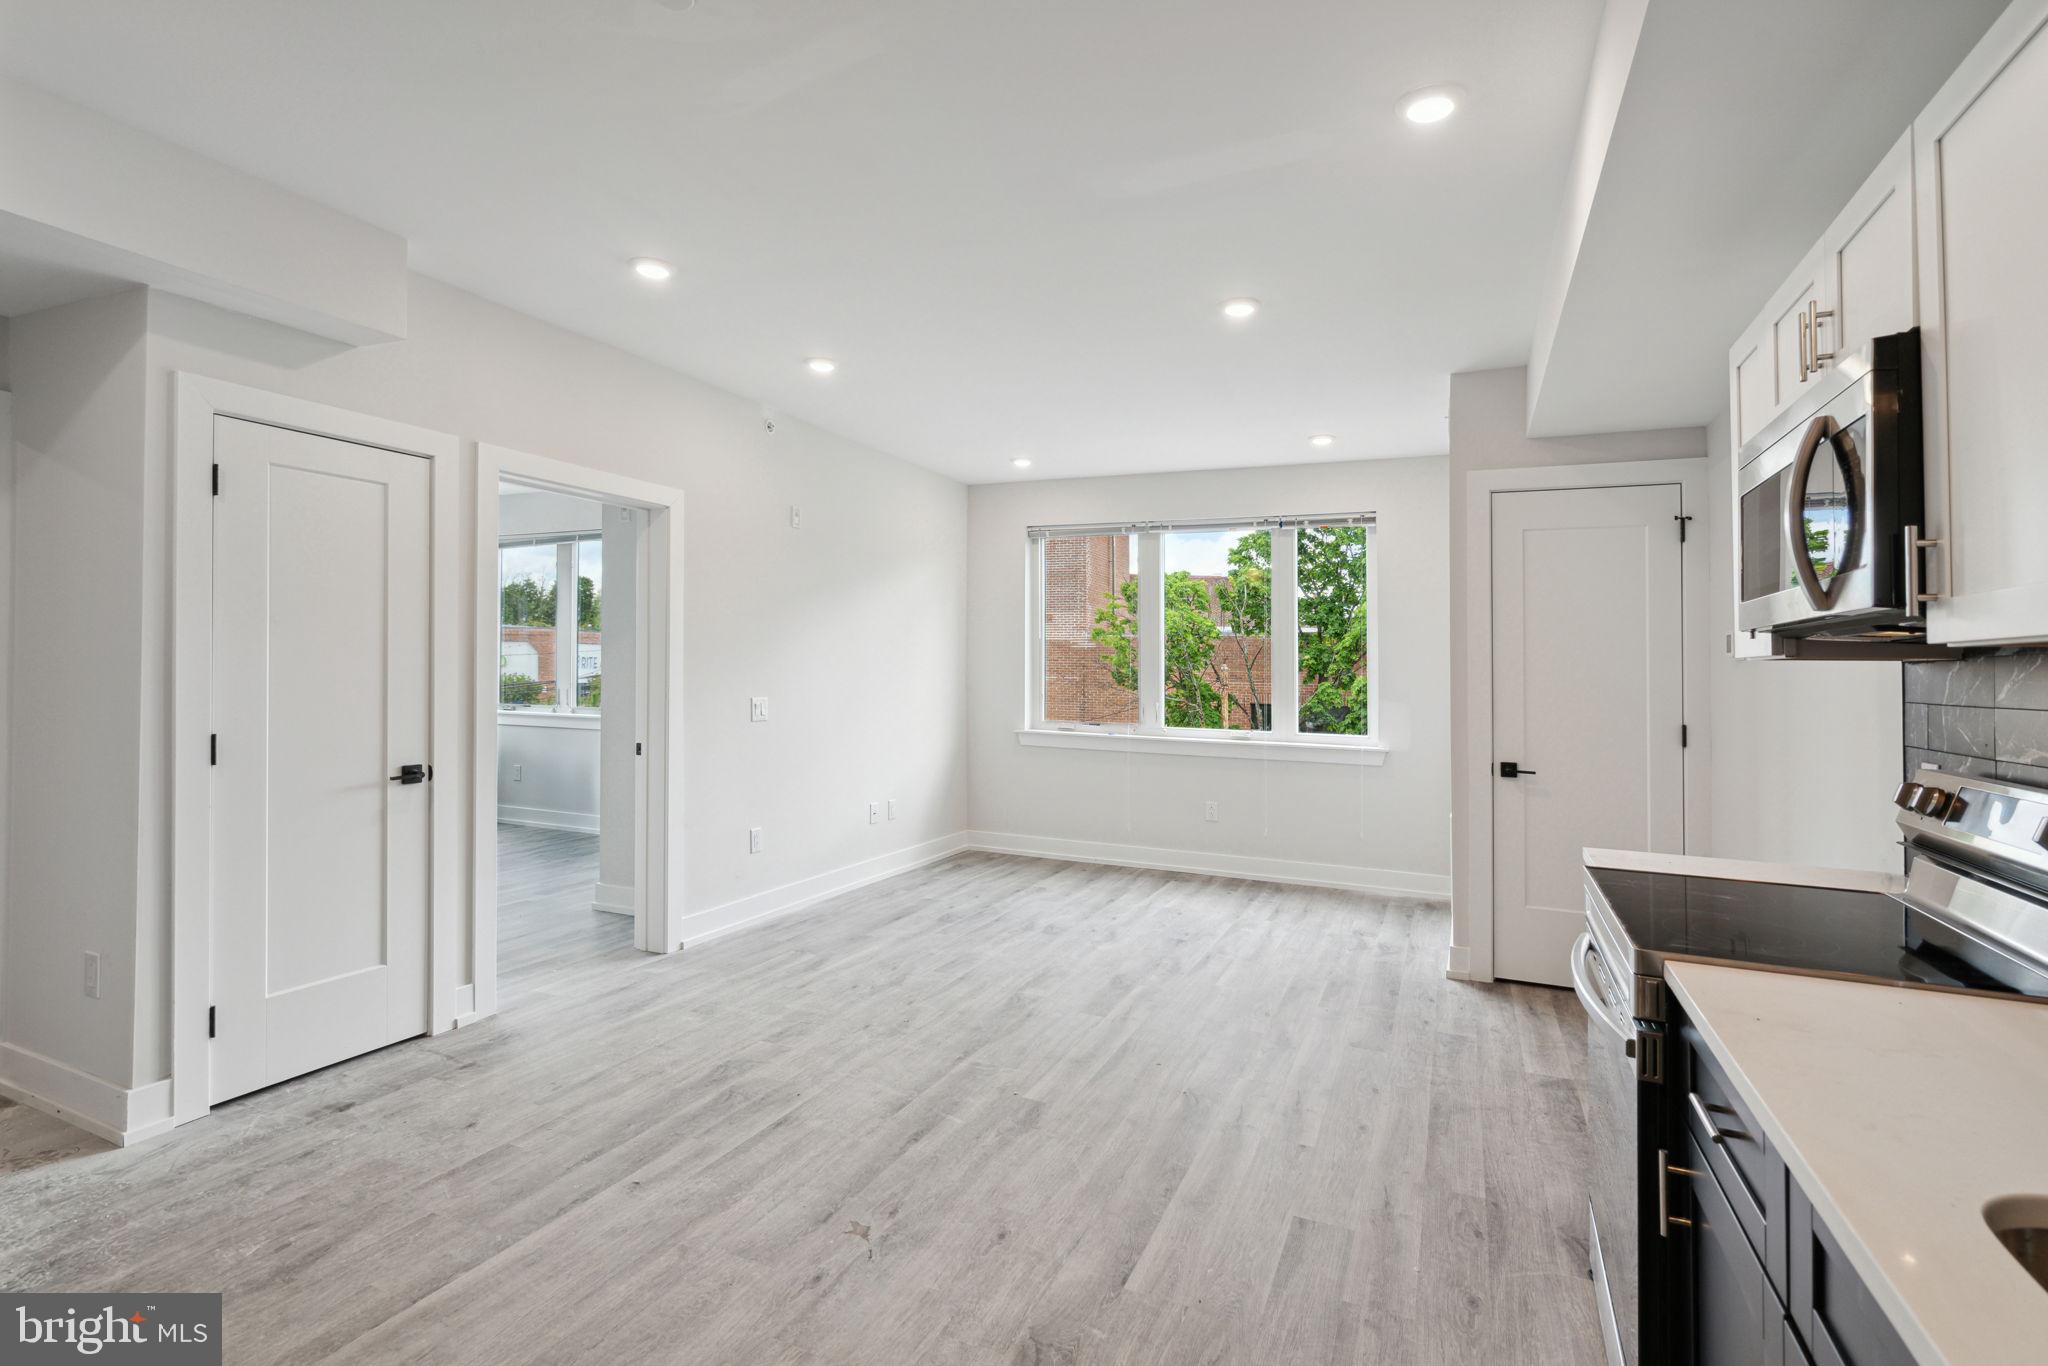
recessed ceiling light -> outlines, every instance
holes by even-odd
[[[807,360],[806,364],[809,370],[818,375],[829,375],[835,372],[838,364],[833,359],[822,357],[814,357]]]
[[[650,257],[640,257],[632,259],[631,266],[635,273],[644,279],[653,282],[666,281],[673,276],[673,267],[665,261]]]
[[[1333,435],[1325,433],[1319,433],[1309,436],[1309,442],[1313,447],[1326,448],[1332,445],[1335,439]]]
[[[1012,459],[1011,463],[1015,468],[1022,469],[1029,468],[1032,464],[1031,458],[1026,457],[1017,457]]]
[[[1423,125],[1434,124],[1449,118],[1459,107],[1464,93],[1461,87],[1447,85],[1424,88],[1412,91],[1402,97],[1398,104],[1401,114],[1411,122]]]
[[[1248,319],[1257,313],[1260,305],[1257,300],[1249,298],[1233,298],[1222,304],[1222,313],[1228,318],[1234,320]]]

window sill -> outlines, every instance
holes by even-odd
[[[1291,740],[1229,739],[1190,735],[1025,728],[1015,731],[1019,745],[1117,752],[1193,755],[1216,758],[1253,759],[1360,766],[1384,765],[1389,750],[1383,745],[1372,741],[1335,742],[1306,739]]]
[[[537,709],[531,710],[514,710],[500,709],[497,714],[499,725],[580,730],[597,730],[601,723],[601,714],[593,712],[561,712]]]

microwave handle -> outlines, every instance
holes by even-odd
[[[1787,548],[1802,588],[1815,610],[1824,612],[1832,607],[1833,585],[1822,586],[1806,549],[1804,515],[1806,490],[1815,456],[1823,443],[1830,442],[1838,428],[1833,419],[1823,414],[1815,417],[1805,431],[1792,467],[1784,502],[1784,532]]]

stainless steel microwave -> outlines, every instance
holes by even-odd
[[[1923,448],[1918,329],[1876,338],[1865,351],[1836,363],[1806,397],[1775,419],[1737,453],[1739,629],[1784,635],[1894,640],[1924,635],[1919,584],[1919,529],[1924,523]]]

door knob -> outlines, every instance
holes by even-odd
[[[1504,778],[1515,778],[1521,776],[1534,776],[1536,771],[1521,767],[1516,761],[1501,761],[1499,765],[1499,775]]]
[[[399,773],[391,777],[390,781],[406,785],[414,785],[428,781],[431,777],[431,769],[421,764],[406,764],[401,766]]]

